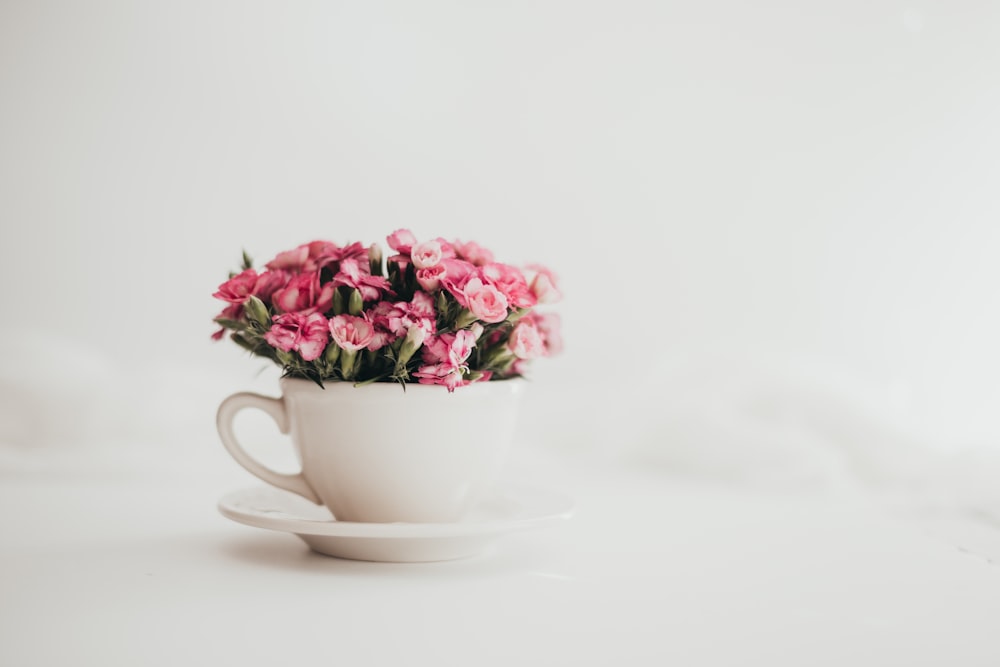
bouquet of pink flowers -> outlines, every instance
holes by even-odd
[[[521,269],[494,261],[493,253],[473,242],[449,242],[440,238],[419,243],[409,230],[401,229],[387,237],[388,246],[397,253],[383,262],[380,246],[352,243],[343,247],[329,241],[314,241],[280,253],[259,273],[244,252],[243,270],[221,285],[213,296],[229,304],[215,320],[222,328],[212,336],[220,340],[228,329],[233,340],[256,356],[266,357],[283,367],[285,376],[309,378],[322,386],[325,381],[376,382],[406,382],[416,378],[419,383],[445,385],[449,390],[475,382],[505,379],[522,375],[531,359],[557,354],[561,347],[558,315],[534,311],[535,305],[554,302],[561,296],[554,273],[536,264]]]

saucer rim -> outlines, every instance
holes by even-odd
[[[227,492],[217,503],[217,509],[225,517],[238,523],[264,529],[296,534],[326,537],[380,539],[469,537],[479,535],[490,535],[530,529],[571,518],[576,511],[576,502],[572,497],[559,491],[518,483],[500,482],[483,502],[496,498],[534,496],[534,507],[523,508],[511,518],[449,523],[370,523],[338,521],[334,519],[326,521],[269,516],[238,509],[237,502],[251,494],[266,492],[298,498],[294,493],[260,484]]]

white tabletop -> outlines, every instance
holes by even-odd
[[[219,515],[214,504],[226,490],[255,483],[241,471],[198,473],[149,465],[88,470],[24,469],[0,476],[0,665],[19,665],[335,664],[593,665],[991,665],[1000,664],[1000,569],[993,560],[1000,534],[951,519],[933,521],[886,507],[851,490],[783,493],[666,476],[624,461],[546,454],[513,466],[510,475],[563,490],[578,499],[577,516],[554,528],[504,536],[489,552],[467,560],[424,564],[365,563],[312,554],[295,536],[234,524]]]

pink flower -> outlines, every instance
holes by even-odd
[[[444,264],[438,264],[431,267],[418,269],[415,275],[418,283],[422,289],[428,292],[436,291],[440,288],[442,278],[446,275],[446,270]]]
[[[259,275],[254,287],[253,294],[266,304],[270,305],[275,292],[285,287],[289,281],[291,276],[288,272],[281,270],[270,270]]]
[[[520,308],[529,308],[537,304],[537,299],[531,291],[523,274],[515,267],[500,263],[491,263],[479,268],[479,274],[484,282],[494,286],[502,292],[512,306]]]
[[[533,264],[526,267],[528,271],[527,279],[529,282],[531,292],[536,297],[537,303],[553,303],[560,300],[562,296],[561,292],[558,286],[558,280],[555,274],[548,268],[537,264]]]
[[[426,338],[422,350],[422,360],[428,364],[444,364],[462,368],[475,346],[476,337],[474,333],[468,330],[462,330],[454,333],[446,333]]]
[[[414,295],[411,302],[399,302],[392,304],[384,301],[377,304],[372,310],[372,321],[377,327],[392,333],[396,337],[405,336],[410,328],[415,326],[424,330],[428,335],[436,332],[436,314],[431,297],[425,293],[417,291]]]
[[[471,278],[466,284],[463,291],[468,309],[479,319],[488,323],[497,323],[503,321],[508,315],[508,301],[506,296],[492,284],[485,284],[478,278]]]
[[[421,243],[413,247],[411,253],[411,258],[414,265],[417,269],[423,269],[436,266],[442,261],[442,249],[441,244],[437,241],[434,240]]]
[[[303,270],[309,257],[309,248],[307,244],[291,250],[281,252],[272,260],[266,264],[266,268],[274,270],[286,270],[299,272]]]
[[[415,236],[409,229],[398,229],[387,237],[387,243],[391,249],[395,250],[397,253],[408,256],[411,252],[411,247],[417,243]]]
[[[242,304],[230,304],[215,318],[218,319],[241,320],[243,316],[243,308]],[[225,334],[226,328],[222,327],[211,335],[213,340],[221,340]]]
[[[534,359],[545,355],[545,346],[538,330],[533,322],[522,320],[517,324],[512,332],[508,341],[508,347],[518,359]]]
[[[348,258],[359,258],[367,255],[367,251],[360,243],[356,242],[343,247],[328,241],[317,240],[309,243],[303,244],[292,250],[281,252],[270,262],[266,263],[267,269],[278,270],[287,270],[295,273],[308,272],[314,272],[332,263],[341,261]]]
[[[477,266],[481,266],[494,262],[494,256],[491,251],[474,242],[463,243],[457,240],[454,245],[458,257],[467,261]]]
[[[361,264],[354,258],[346,258],[340,264],[340,272],[334,277],[332,284],[336,286],[346,286],[360,291],[364,302],[378,301],[384,292],[391,292],[389,282],[384,277],[371,275],[367,264]]]
[[[317,359],[323,352],[326,346],[328,338],[327,319],[318,313],[289,312],[277,315],[273,319],[271,328],[265,335],[266,342],[276,348],[286,352],[294,350],[299,352],[303,360],[310,361]]]
[[[456,259],[446,259],[441,262],[440,266],[445,267],[445,273],[441,279],[441,286],[454,296],[463,307],[467,307],[467,302],[464,292],[464,288],[469,279],[475,275],[476,267],[472,264],[464,260]]]
[[[233,304],[243,304],[253,292],[258,279],[257,272],[253,269],[247,269],[219,286],[218,290],[213,296],[218,299],[226,301]]]
[[[475,336],[471,331],[463,330],[455,333],[449,333],[426,337],[421,352],[423,364],[414,374],[421,384],[435,384],[447,386],[449,392],[454,391],[455,387],[470,384],[463,376],[468,370],[466,363],[475,345]]]
[[[371,339],[366,347],[367,350],[372,351],[376,351],[381,349],[395,341],[398,337],[387,331],[375,329]]]
[[[282,312],[326,312],[332,305],[334,286],[329,283],[321,287],[319,273],[314,272],[310,273],[302,273],[292,276],[287,285],[273,294],[273,305]]]
[[[532,313],[533,320],[538,330],[545,348],[545,356],[552,356],[560,353],[563,349],[563,342],[561,334],[561,320],[558,314],[552,313]]]
[[[442,385],[447,387],[448,392],[453,392],[457,386],[461,386],[468,383],[464,380],[462,369],[449,364],[441,363],[443,364],[429,364],[421,366],[413,375],[418,378],[419,384]]]
[[[433,240],[437,242],[441,250],[442,259],[455,259],[457,256],[456,250],[452,243],[441,237],[439,237]]]
[[[337,315],[329,321],[329,329],[336,344],[344,350],[353,351],[364,349],[369,345],[375,333],[374,327],[366,318],[348,315]]]
[[[424,318],[436,318],[436,312],[434,302],[431,296],[423,292],[415,292],[413,297],[409,303],[403,302],[397,305],[404,307],[407,312],[415,317]]]

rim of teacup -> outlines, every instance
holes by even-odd
[[[404,395],[411,392],[423,395],[438,393],[452,396],[493,394],[494,395],[521,394],[526,390],[527,380],[521,377],[474,383],[456,388],[453,392],[448,392],[446,386],[423,384],[412,382],[406,383],[405,388],[396,382],[374,382],[366,384],[359,384],[347,381],[325,381],[323,388],[308,378],[282,377],[279,382],[283,393],[304,393],[320,395],[329,392],[341,393],[353,390],[373,394],[393,394]]]

